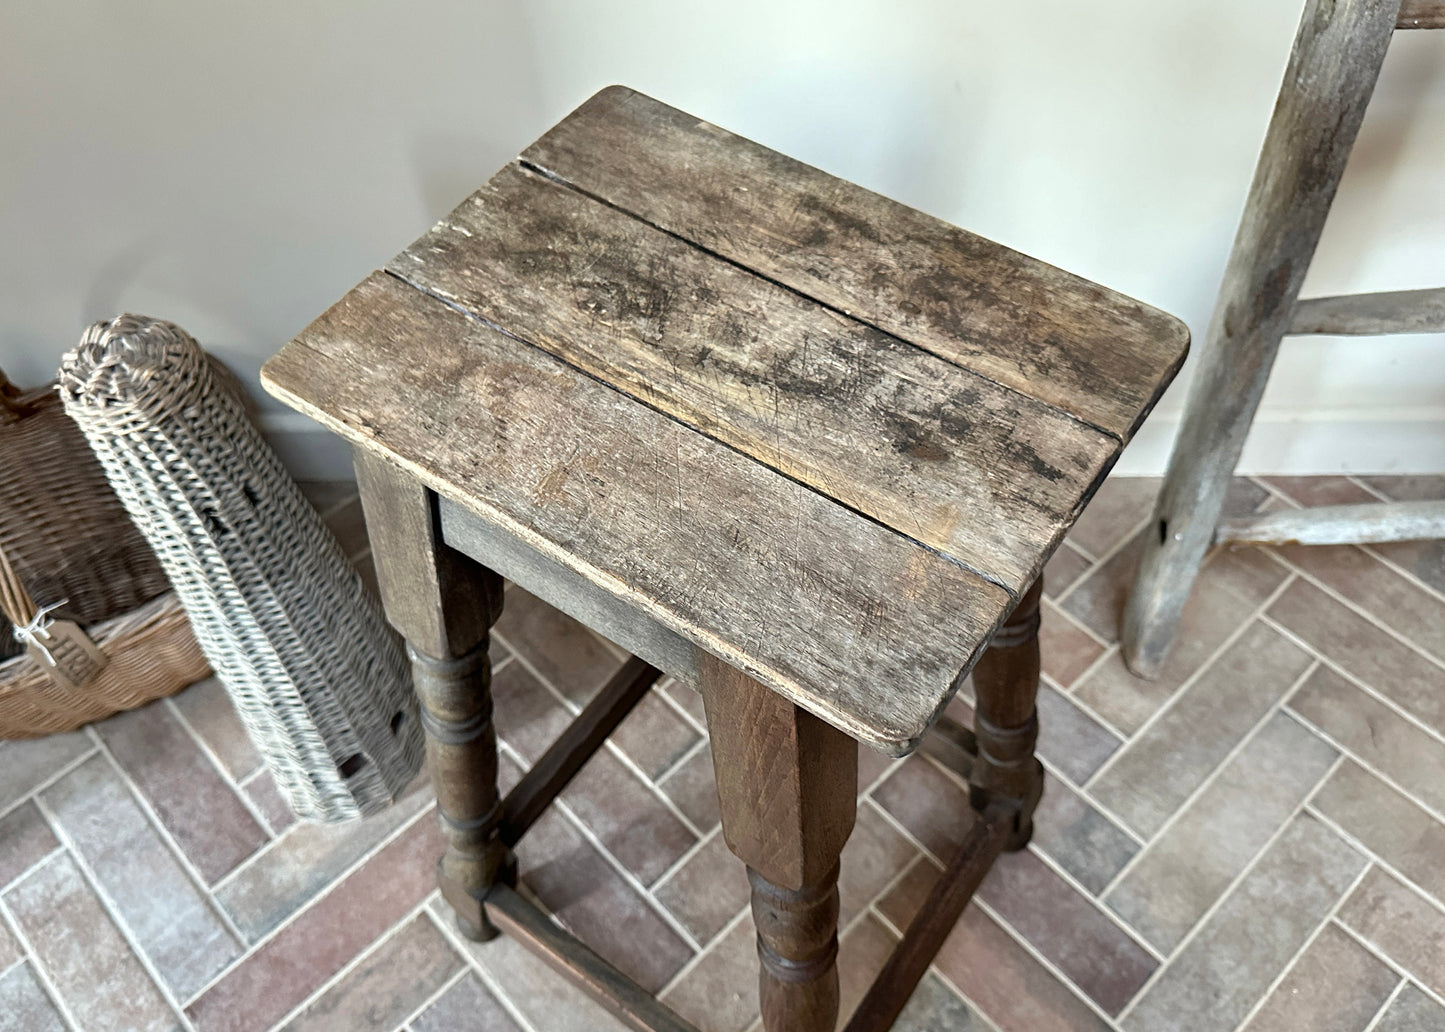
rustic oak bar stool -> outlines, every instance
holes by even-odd
[[[1040,570],[1185,356],[1188,330],[1165,314],[856,187],[621,87],[606,89],[569,116],[387,266],[361,283],[266,364],[267,389],[351,441],[386,612],[408,641],[446,844],[439,884],[468,936],[516,935],[637,1030],[689,1028],[517,892],[511,848],[664,670],[703,692],[727,844],[750,868],[764,1025],[773,1032],[831,1031],[838,1015],[836,873],[854,818],[858,742],[900,756],[917,747],[970,669],[977,699],[975,731],[948,725],[931,745],[968,777],[975,819],[965,844],[848,1028],[887,1029],[999,852],[1026,843],[1043,776],[1035,758]],[[501,607],[503,576],[596,629],[635,655],[506,798],[498,799],[487,637]]]

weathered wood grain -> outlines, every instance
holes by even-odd
[[[1295,305],[1287,333],[1294,334],[1377,335],[1445,332],[1445,288],[1424,289],[1302,299]]]
[[[607,387],[536,349],[510,339],[387,275],[371,276],[266,364],[262,380],[273,393],[362,447],[384,453],[419,480],[656,619],[665,626],[849,734],[896,754],[913,747],[1012,601],[1007,592],[949,560]]]
[[[1120,449],[1117,439],[1052,408],[816,304],[578,193],[511,165],[390,264],[398,275],[849,506],[955,558],[1019,594],[1027,587]]]
[[[1438,29],[1445,28],[1445,0],[1403,0],[1395,27],[1400,29]]]
[[[524,160],[605,201],[834,308],[1127,439],[1181,364],[1188,341],[1187,327],[1171,316],[791,159],[621,86],[604,89],[522,154]]]
[[[724,838],[731,851],[747,864],[760,963],[760,1004],[766,1032],[832,1032],[839,1012],[839,981],[836,967],[839,857],[855,823],[858,744],[729,665],[710,657],[703,659],[700,684],[708,721]]]
[[[1220,522],[1216,537],[1219,543],[1250,544],[1298,544],[1309,545],[1374,543],[1445,538],[1445,500],[1322,506],[1300,510],[1286,510],[1228,518]]]
[[[1306,4],[1225,273],[1156,508],[1155,518],[1123,616],[1122,650],[1129,667],[1140,676],[1152,676],[1162,665],[1204,554],[1213,539],[1229,480],[1239,457],[1371,95],[1395,25],[1401,0],[1311,0]]]

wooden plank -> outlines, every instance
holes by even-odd
[[[1445,0],[1404,0],[1401,6],[1396,24],[1397,29],[1438,29],[1445,28]]]
[[[997,809],[986,814],[976,813],[960,847],[846,1025],[843,1032],[887,1032],[895,1022],[978,887],[1002,851],[1012,824],[1010,813]]]
[[[355,443],[383,452],[434,490],[459,501],[508,533],[844,731],[896,755],[910,751],[1012,602],[1005,589],[603,385],[537,349],[520,344],[385,274],[370,277],[268,362],[262,376],[269,391]]]
[[[1234,517],[1222,520],[1217,533],[1218,543],[1247,544],[1297,544],[1312,545],[1377,543],[1445,538],[1445,500],[1326,506]]]
[[[557,925],[535,905],[504,884],[492,887],[486,902],[487,915],[507,934],[520,942],[635,1032],[699,1032],[696,1028],[683,1020],[580,941]]]
[[[1162,667],[1196,574],[1215,533],[1225,495],[1318,241],[1392,36],[1398,5],[1394,0],[1311,0],[1306,4],[1225,273],[1156,508],[1153,532],[1149,533],[1122,620],[1122,652],[1134,673],[1150,678]]]
[[[1445,333],[1445,288],[1427,289],[1301,299],[1295,306],[1287,334],[1377,335],[1379,334]]]
[[[546,752],[512,789],[503,802],[498,835],[508,846],[515,846],[551,803],[626,717],[661,675],[661,671],[634,657],[630,659],[608,680]]]
[[[1119,441],[1050,407],[831,311],[593,200],[514,165],[504,170],[390,265],[399,276],[847,505],[955,558],[1019,594],[1033,578],[1119,451]]]
[[[621,86],[600,92],[523,153],[523,159],[589,193],[840,311],[848,312],[896,336],[1127,439],[1177,370],[1188,344],[1188,328],[1171,316],[803,164]]]

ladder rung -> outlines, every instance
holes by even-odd
[[[1215,537],[1216,543],[1255,544],[1298,544],[1311,545],[1375,543],[1445,538],[1445,501],[1414,501],[1314,507],[1301,510],[1286,510],[1228,518],[1219,524]]]
[[[1396,29],[1434,29],[1445,28],[1445,0],[1404,0],[1396,24]]]
[[[1375,335],[1384,334],[1445,332],[1445,288],[1324,297],[1300,300],[1296,304],[1288,330],[1289,334]]]

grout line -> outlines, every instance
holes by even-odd
[[[567,803],[559,797],[553,801],[553,807],[569,821],[580,836],[591,845],[614,871],[681,939],[685,945],[695,951],[702,949],[690,932],[650,893],[637,876],[618,860],[595,833]],[[499,741],[499,751],[505,751],[514,762],[522,763],[521,757],[510,745]]]
[[[1040,681],[1065,699],[1103,729],[1118,740],[1120,748],[1128,744],[1130,737],[1100,713],[1090,704],[1072,693],[1072,689],[1063,687],[1051,675],[1041,672]],[[1117,643],[1109,649],[1110,654],[1118,651]],[[1096,666],[1092,663],[1088,669],[1092,671]]]
[[[1355,835],[1311,803],[1305,811],[1338,835],[1359,852],[1366,856],[1374,865],[1412,890],[1425,899],[1428,904],[1445,916],[1445,903],[1390,861],[1383,858]]]
[[[1400,631],[1392,627],[1358,601],[1351,599],[1333,587],[1279,554],[1273,549],[1268,549],[1275,562],[1292,571],[1326,595],[1412,651],[1445,670],[1445,658],[1439,657],[1407,637]]]
[[[1061,617],[1064,621],[1072,625],[1097,644],[1106,647],[1114,643],[1108,640],[1098,632],[1084,624],[1081,620],[1045,596],[1040,600],[1041,608],[1045,608],[1051,616]]]
[[[1060,606],[1081,584],[1092,576],[1132,542],[1136,536],[1147,528],[1154,520],[1153,509],[1155,503],[1151,502],[1150,513],[1129,527],[1120,539],[1095,558],[1083,547],[1072,541],[1065,542],[1088,559],[1092,559],[1092,565],[1088,568],[1066,589],[1052,600]]]
[[[1418,980],[1401,964],[1388,955],[1381,947],[1364,937],[1348,925],[1336,919],[1335,923],[1338,928],[1356,943],[1394,972],[1400,974],[1404,979],[1439,1005],[1445,1008],[1445,996],[1433,989],[1422,980]]]
[[[302,917],[343,882],[393,842],[403,836],[421,820],[435,817],[435,806],[428,802],[419,812],[404,819],[399,826],[388,833],[362,853],[360,857],[344,868],[333,878],[316,889],[297,907],[272,929],[249,945],[243,936],[241,942],[245,949],[242,955],[220,971],[193,994],[187,1002],[188,1007],[213,988],[246,960],[257,953],[265,946]],[[314,826],[306,823],[297,823],[292,829]]]
[[[244,808],[252,817],[271,842],[276,838],[276,834],[242,786],[254,780],[267,770],[264,758],[256,770],[240,781],[231,776],[215,753],[184,717],[179,707],[173,704],[173,695],[165,700],[170,713],[199,749],[203,757],[209,762],[225,784],[239,800]]]
[[[46,791],[59,781],[82,765],[97,753],[100,743],[91,735],[92,747],[55,770],[45,778],[38,782],[9,806],[0,812],[0,819],[4,819],[24,805],[27,801],[37,800],[41,793]]]
[[[721,833],[721,826],[718,825],[691,846],[653,882],[649,892],[655,894],[657,890],[661,889],[709,843]]]
[[[1254,870],[1262,858],[1267,855],[1308,806],[1310,801],[1330,779],[1344,760],[1342,756],[1337,758],[1312,790],[1293,809],[1211,904],[1195,921],[1169,955],[1169,963],[1156,970],[1119,1014],[1118,1019],[1122,1023],[1137,1005],[1149,992],[1162,976],[1212,921],[1215,916]]]
[[[1248,728],[1193,790],[1176,806],[1172,808],[1167,818],[1150,837],[1146,847],[1129,860],[1099,894],[1101,902],[1111,892],[1137,867],[1153,845],[1160,842],[1182,819],[1200,798],[1218,781],[1229,766],[1262,731],[1267,724],[1285,707],[1286,702],[1319,665],[1317,660],[1312,660],[1301,674],[1283,690],[1258,720]],[[1311,786],[1306,795],[1310,794],[1316,786]]]
[[[1076,689],[1082,686],[1089,680],[1116,654],[1121,651],[1121,643],[1113,642],[1107,645],[1103,652],[1090,663],[1078,674],[1065,692],[1072,700],[1077,698]]]
[[[159,993],[163,1001],[176,1015],[182,1028],[188,1032],[195,1030],[178,998],[166,980],[162,978],[153,961],[141,946],[119,909],[87,860],[45,803],[37,797],[36,802],[57,837],[66,844],[71,859],[84,882],[126,946]],[[244,954],[244,943],[237,944]]]
[[[1359,544],[1355,546],[1374,558],[1377,562],[1396,573],[1424,593],[1429,595],[1438,601],[1445,602],[1445,591],[1430,585],[1409,569],[1399,564],[1392,559],[1376,550],[1376,546],[1385,542]]]
[[[1266,614],[1258,619],[1318,659],[1320,663],[1386,707],[1440,744],[1445,747],[1445,732],[1432,726],[1408,710],[1403,705],[1348,670],[1330,657],[1322,654],[1318,648],[1295,632],[1277,622]]]
[[[1273,995],[1335,917],[1340,908],[1353,893],[1371,869],[1371,864],[1367,862],[1340,895],[1324,917],[1271,981],[1235,1028],[1242,1031]]]
[[[31,972],[68,1028],[77,1032],[83,1032],[79,1022],[71,1011],[68,1003],[52,980],[41,959],[3,898],[0,898],[0,927],[7,927],[22,951],[21,962],[29,962]]]
[[[684,723],[705,738],[709,737],[709,731],[705,724],[696,720],[692,714],[680,703],[674,699],[670,691],[661,690],[661,686],[671,682],[677,684],[682,690],[695,691],[671,675],[666,675],[657,682],[652,691],[682,719]]]
[[[1370,494],[1380,501],[1385,502],[1393,502],[1401,500],[1392,497],[1363,480],[1360,476],[1351,474],[1346,474],[1345,479],[1356,486]]]
[[[23,870],[8,882],[0,886],[0,896],[4,896],[19,884],[59,855],[65,852],[65,846],[57,840],[57,845],[52,849]]]
[[[1042,863],[1051,870],[1077,893],[1094,909],[1107,918],[1123,932],[1127,938],[1141,948],[1162,966],[1167,962],[1167,957],[1111,909],[1103,905],[1102,899],[1097,897],[1084,886],[1056,860],[1044,852],[1036,843],[1030,842],[1026,848]]]
[[[1295,579],[1287,575],[1282,582],[1232,631],[1190,674],[1145,721],[1126,742],[1124,746],[1114,752],[1090,777],[1084,787],[1090,789],[1114,767],[1122,757],[1173,709],[1178,702],[1215,664],[1225,653],[1235,645],[1273,602]]]
[[[725,939],[746,919],[750,912],[750,905],[744,905],[723,927],[713,938],[706,949],[700,950],[681,967],[656,994],[656,998],[660,1001],[673,990],[710,955],[714,953]]]
[[[436,990],[428,996],[403,1019],[398,1026],[398,1032],[410,1032],[411,1023],[424,1015],[426,1011],[472,973],[470,967],[465,958],[458,957],[459,969]],[[430,895],[423,900],[419,910],[424,919],[434,926],[435,920],[428,907]]]
[[[339,969],[328,977],[281,1017],[266,1027],[274,1032],[278,1032],[295,1019],[395,938],[402,930],[424,910],[429,898],[430,893],[380,933],[375,940],[365,946]]]
[[[131,796],[144,818],[199,893],[204,903],[218,918],[222,925],[235,939],[243,954],[246,950],[246,940],[233,920],[213,895],[204,878],[162,822],[144,794],[103,743],[100,751],[112,771]],[[58,821],[48,814],[58,836],[61,830]],[[80,850],[71,843],[73,852],[80,858]]]
[[[1410,983],[1410,978],[1402,977],[1395,987],[1382,1003],[1375,1015],[1361,1032],[1374,1032],[1378,1027],[1396,1000]]]
[[[692,761],[698,753],[709,747],[709,739],[705,736],[687,748],[674,763],[661,773],[653,782],[659,788],[675,774],[679,772],[683,766]]]
[[[537,1032],[536,1028],[526,1015],[504,990],[503,985],[480,964],[469,945],[462,939],[451,921],[439,916],[436,912],[435,905],[440,899],[439,892],[435,890],[426,899],[426,914],[455,951],[462,957],[467,969],[471,970],[517,1025],[522,1032]]]

